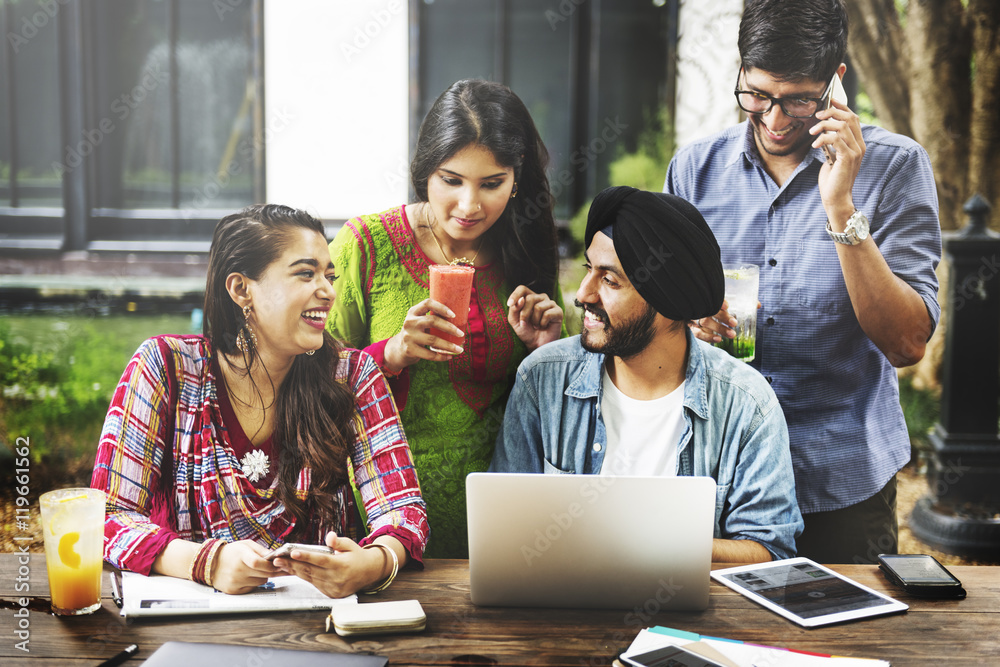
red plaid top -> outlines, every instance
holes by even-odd
[[[209,341],[201,336],[162,336],[145,341],[130,361],[117,388],[105,421],[91,484],[107,493],[104,558],[114,566],[146,574],[169,541],[179,538],[200,542],[210,536],[230,541],[250,539],[269,548],[282,544],[294,527],[294,518],[277,498],[273,472],[278,462],[272,455],[270,482],[267,488],[256,488],[242,471],[239,459],[249,445],[237,423],[227,429],[216,385],[217,368]],[[413,563],[420,564],[430,529],[410,452],[389,387],[372,359],[363,351],[343,349],[335,380],[348,385],[356,395],[355,438],[348,462],[367,517],[368,536],[359,541],[364,545],[383,533],[394,536],[405,546]],[[300,540],[319,544],[329,529],[357,540],[361,521],[350,484],[335,491],[339,509],[336,525],[321,525],[312,507]],[[305,500],[311,485],[311,470],[301,470],[295,494]]]

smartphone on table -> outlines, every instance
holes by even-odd
[[[919,597],[961,599],[966,597],[966,592],[959,580],[932,556],[921,554],[879,554],[879,567],[889,581],[906,592]]]

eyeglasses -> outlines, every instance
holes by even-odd
[[[803,97],[792,97],[776,98],[758,92],[739,89],[740,76],[743,72],[742,67],[738,75],[736,87],[734,91],[739,107],[747,113],[758,114],[764,114],[770,111],[775,104],[779,105],[786,116],[797,118],[811,118],[825,105],[832,90],[832,80],[821,98]]]

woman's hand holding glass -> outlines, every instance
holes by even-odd
[[[420,360],[447,361],[454,356],[463,352],[463,348],[438,337],[436,330],[464,338],[464,332],[458,327],[446,320],[456,315],[448,307],[432,299],[425,299],[408,310],[401,330],[388,341],[384,353],[388,372],[399,372]]]
[[[507,300],[508,312],[507,321],[530,352],[545,344],[559,339],[564,315],[560,306],[545,294],[537,294],[524,285],[519,285]]]

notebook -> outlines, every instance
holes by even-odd
[[[311,651],[203,643],[193,643],[168,641],[162,645],[143,663],[143,667],[176,667],[180,665],[187,667],[227,667],[231,665],[266,665],[270,667],[383,667],[388,664],[388,659],[380,656],[353,654],[332,653],[328,651]]]
[[[710,477],[661,477],[474,473],[466,477],[471,598],[475,605],[577,608],[601,608],[675,610],[700,610],[708,607],[716,484]]]

